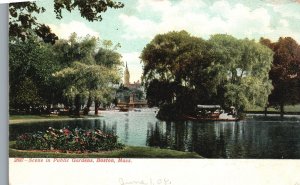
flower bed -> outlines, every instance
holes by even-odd
[[[101,131],[97,129],[93,130],[89,130],[77,129],[71,130],[67,128],[59,129],[55,129],[50,127],[45,131],[47,132],[27,133],[23,134],[17,137],[16,144],[16,149],[27,150],[59,150],[64,152],[68,151],[91,152],[106,151],[118,149],[123,149],[124,145],[118,142],[117,136],[113,134],[108,134]]]

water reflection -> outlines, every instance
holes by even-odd
[[[286,121],[280,122],[269,122],[265,123],[261,121],[259,122],[253,121],[249,122],[243,121],[245,122],[226,122],[204,123],[189,122],[173,123],[167,122],[163,124],[157,122],[153,125],[149,124],[147,136],[147,146],[158,146],[162,148],[169,148],[184,151],[194,151],[205,157],[212,158],[300,158],[300,135],[299,137],[300,126],[299,122],[290,122]]]
[[[284,121],[277,118],[254,117],[240,122],[194,122],[190,121],[170,122],[165,122],[157,120],[154,113],[148,112],[111,113],[107,112],[101,118],[92,120],[82,120],[58,122],[49,122],[18,124],[10,125],[10,139],[14,140],[18,134],[26,132],[42,131],[46,130],[49,126],[60,129],[64,127],[90,129],[95,128],[100,129],[106,132],[117,134],[121,142],[128,145],[143,146],[151,146],[163,148],[168,148],[183,151],[194,151],[207,158],[296,158],[300,158],[300,118],[286,118]]]

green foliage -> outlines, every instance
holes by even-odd
[[[143,79],[146,85],[148,103],[155,105],[159,105],[172,102],[176,97],[176,102],[183,106],[177,111],[185,111],[189,108],[201,103],[210,104],[220,104],[226,107],[234,106],[241,110],[253,105],[266,105],[268,96],[272,89],[271,82],[268,77],[268,73],[271,67],[273,53],[270,49],[254,41],[246,39],[237,39],[231,36],[221,34],[213,35],[210,39],[206,41],[200,38],[191,36],[185,31],[158,34],[144,49],[141,55],[144,67]]]
[[[273,54],[271,50],[264,46],[253,41],[246,39],[240,40],[228,35],[223,35],[219,34],[211,37],[208,41],[210,48],[208,55],[210,56],[211,64],[207,69],[209,73],[214,75],[210,84],[213,84],[212,89],[216,91],[220,85],[224,88],[224,98],[222,103],[226,107],[233,105],[240,110],[243,110],[254,105],[261,106],[266,105],[268,96],[271,92],[272,88],[271,82],[268,78],[268,73],[271,67],[272,59]]]
[[[83,61],[83,62],[88,64],[92,64],[95,62],[94,59],[94,50],[96,50],[98,40],[94,37],[89,37],[89,36],[82,38],[78,38],[75,32],[71,34],[68,40],[61,39],[57,41],[53,47],[53,49],[55,53],[56,60],[59,62],[62,67],[67,67],[71,65],[74,61]]]
[[[22,2],[18,3],[10,3],[9,8],[10,17],[9,20],[10,42],[10,107],[18,109],[25,106],[27,109],[39,106],[42,110],[46,105],[49,113],[51,105],[62,103],[68,108],[76,107],[75,114],[79,114],[80,107],[85,103],[86,98],[89,98],[88,108],[93,100],[98,107],[100,103],[109,103],[113,98],[113,84],[118,83],[121,73],[121,56],[116,50],[121,45],[117,44],[112,50],[112,42],[108,40],[102,41],[103,47],[99,48],[97,39],[93,37],[78,38],[76,34],[72,34],[68,40],[58,40],[57,36],[53,34],[48,26],[37,22],[35,15],[46,11],[43,7],[39,7],[36,2]],[[88,0],[84,1],[68,0],[54,0],[54,10],[58,19],[62,19],[62,10],[67,9],[70,13],[74,10],[78,9],[82,17],[90,21],[102,21],[102,13],[106,12],[109,8],[121,8],[125,5],[123,3],[110,0],[106,1],[100,0],[101,1]],[[39,38],[43,39],[44,42],[40,42]],[[50,45],[44,43],[52,43]]]
[[[144,69],[143,78],[146,83],[154,79],[169,81],[175,81],[179,83],[185,82],[189,76],[190,71],[189,67],[191,63],[196,62],[201,63],[203,56],[202,54],[205,49],[205,45],[204,41],[200,38],[190,36],[186,31],[182,31],[178,32],[170,32],[166,34],[159,34],[146,46],[142,52],[141,57],[144,65]]]
[[[138,100],[141,100],[143,98],[144,94],[142,90],[138,89],[133,89],[132,92]]]
[[[148,101],[149,106],[158,106],[167,103],[171,103],[174,95],[175,90],[176,92],[176,87],[175,83],[171,83],[166,81],[160,81],[156,79],[153,79],[149,84],[146,94]]]
[[[16,107],[25,108],[21,105],[26,105],[26,107],[35,107],[44,103],[50,103],[52,100],[52,94],[56,91],[53,80],[52,73],[58,69],[58,67],[53,59],[53,53],[51,50],[51,45],[39,41],[34,37],[32,37],[23,42],[12,38],[11,39],[9,45],[10,51],[9,55],[10,85],[10,104],[12,108]]]
[[[114,104],[117,105],[118,103],[118,101],[120,101],[128,103],[130,102],[130,96],[133,96],[134,100],[142,100],[146,97],[144,97],[144,92],[141,90],[137,88],[132,88],[124,87],[124,86],[122,83],[116,91],[116,95],[114,100]]]
[[[39,23],[34,15],[37,14],[43,13],[47,10],[43,7],[39,7],[36,2],[20,2],[16,3],[10,3],[9,8],[10,17],[9,18],[9,35],[13,37],[20,38],[24,41],[26,39],[34,34],[36,34],[44,40],[44,42],[54,44],[58,38],[51,30],[49,26]],[[102,13],[106,12],[108,8],[112,8],[116,9],[125,7],[123,3],[110,0],[102,0],[98,1],[92,0],[79,1],[75,0],[53,0],[54,6],[54,11],[56,14],[56,18],[61,19],[62,17],[62,10],[66,9],[70,12],[76,9],[78,9],[82,17],[90,21],[102,21]]]
[[[68,41],[62,41],[58,42],[53,46],[58,53],[57,58],[62,65],[62,69],[52,75],[64,84],[63,94],[70,102],[74,102],[76,109],[75,114],[79,114],[80,107],[84,104],[85,100],[89,99],[86,109],[86,114],[91,106],[91,101],[95,101],[95,108],[98,108],[100,102],[106,104],[112,101],[114,94],[113,92],[114,88],[113,84],[118,84],[121,75],[120,71],[121,61],[121,55],[115,51],[108,48],[97,48],[97,40],[93,37],[87,37],[81,40],[74,33]]]
[[[15,142],[10,142],[9,157],[16,157],[39,158],[204,158],[193,152],[185,152],[174,150],[166,149],[162,149],[154,147],[145,147],[127,146],[121,150],[117,150],[95,153],[97,152],[89,153],[63,153],[47,152],[43,152],[20,150],[15,150]]]
[[[116,9],[125,7],[123,3],[110,0],[102,0],[98,1],[92,0],[79,1],[73,0],[54,0],[54,10],[58,19],[62,19],[62,10],[65,9],[69,11],[70,12],[74,10],[76,8],[78,9],[82,17],[86,18],[89,21],[101,21],[102,19],[101,13],[106,12],[108,8],[114,8]]]
[[[70,130],[66,128],[60,130],[49,127],[49,129],[45,131],[47,132],[27,133],[23,134],[17,137],[16,144],[16,149],[27,150],[51,150],[74,151],[80,151],[82,152],[87,151],[92,152],[113,150],[118,149],[122,149],[125,145],[118,143],[117,136],[112,134],[103,133],[102,131],[97,129],[93,130],[84,130],[80,129]]]
[[[93,37],[77,38],[76,34],[72,34],[68,40],[60,40],[53,45],[42,42],[36,37],[32,36],[23,42],[18,39],[11,38],[10,43],[10,103],[11,109],[27,109],[40,107],[42,110],[46,105],[49,113],[50,106],[59,103],[64,104],[66,108],[75,106],[76,110],[70,111],[78,115],[82,105],[85,105],[86,99],[90,100],[86,107],[91,107],[92,101],[104,104],[111,103],[114,95],[114,84],[118,84],[120,79],[121,74],[120,70],[122,65],[121,56],[118,52],[107,47],[103,48],[98,46],[98,40]]]
[[[11,101],[10,102],[11,104],[20,108],[29,112],[30,108],[34,108],[39,107],[42,103],[43,105],[42,98],[39,96],[38,91],[38,90],[36,86],[32,81],[31,79],[25,77],[25,79],[19,83],[21,84],[15,88],[17,89],[14,89],[15,96],[13,97],[11,97]]]
[[[147,98],[150,106],[158,106],[165,103],[171,103],[177,95],[177,101],[186,98],[182,90],[185,86],[191,89],[195,88],[195,83],[199,86],[203,86],[206,77],[203,73],[203,69],[208,65],[205,54],[207,48],[207,44],[203,39],[191,36],[185,31],[178,32],[170,32],[166,34],[159,34],[145,47],[141,55],[144,66],[143,80],[146,86],[147,92]]]
[[[12,37],[21,38],[23,41],[34,34],[35,33],[39,36],[44,39],[45,42],[54,43],[58,38],[55,34],[51,33],[51,31],[49,27],[43,24],[41,24],[36,21],[37,19],[34,15],[35,13],[38,14],[42,13],[46,11],[45,8],[37,6],[38,5],[34,2],[20,2],[16,3],[11,3],[9,6],[9,15],[10,13],[9,22],[9,35]]]
[[[94,64],[90,65],[79,62],[75,62],[69,67],[65,68],[58,72],[53,75],[59,77],[67,81],[69,85],[65,90],[65,95],[70,98],[74,98],[76,94],[81,94],[88,97],[88,91],[95,97],[99,98],[103,97],[105,93],[109,93],[109,89],[106,88],[109,87],[110,83],[114,83],[118,81],[119,77],[115,72],[110,70],[103,66]]]
[[[106,67],[110,68],[114,68],[118,71],[121,69],[117,69],[122,65],[121,59],[121,55],[114,50],[107,48],[101,48],[103,47],[99,48],[96,54],[95,55],[95,60],[96,64],[105,66]]]
[[[295,40],[290,37],[281,38],[276,42],[272,42],[267,39],[261,38],[260,42],[268,47],[274,51],[274,58],[272,67],[270,71],[269,76],[273,83],[274,89],[269,97],[269,105],[274,107],[280,106],[283,114],[283,105],[294,105],[300,102],[300,92],[299,94],[300,88],[300,46]]]
[[[180,107],[177,106],[177,104],[163,104],[160,108],[159,113],[158,111],[157,118],[158,118],[162,120],[172,121],[175,120],[180,119],[180,117],[183,112],[182,113]]]

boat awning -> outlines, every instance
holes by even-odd
[[[215,109],[213,108],[218,109],[222,107],[219,105],[197,105],[197,108],[210,109]]]

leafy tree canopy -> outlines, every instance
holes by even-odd
[[[175,81],[179,83],[183,83],[187,82],[189,75],[191,69],[189,64],[196,62],[196,61],[200,63],[205,61],[203,59],[204,55],[203,54],[206,49],[204,40],[200,38],[190,36],[190,34],[185,31],[175,32],[176,31],[165,34],[160,34],[155,37],[143,50],[141,56],[144,66],[144,71],[143,76],[145,83],[153,79],[156,79],[168,81]]]
[[[237,39],[228,35],[218,34],[212,36],[208,41],[210,48],[208,54],[211,63],[209,67],[207,68],[208,74],[213,74],[210,83],[214,85],[213,89],[217,90],[218,88],[222,87],[224,91],[224,95],[222,104],[228,107],[233,105],[242,110],[254,105],[265,106],[267,102],[267,96],[271,93],[272,87],[271,82],[268,77],[268,73],[271,68],[273,53],[270,49],[252,40],[244,39]]]
[[[77,112],[79,115],[79,108],[83,99],[88,99],[87,108],[88,110],[91,105],[91,101],[95,101],[96,111],[100,102],[105,104],[113,100],[113,96],[114,84],[118,84],[120,79],[121,74],[120,70],[122,65],[121,56],[115,49],[110,49],[107,45],[105,48],[101,47],[97,44],[99,42],[93,37],[77,38],[76,34],[72,34],[69,40],[61,40],[53,46],[57,54],[57,60],[62,64],[62,69],[53,74],[61,83],[65,84],[63,94],[71,103],[75,98],[75,105],[77,108]]]
[[[290,37],[284,37],[286,38],[281,38],[276,42],[272,42],[268,39],[262,38],[260,39],[260,43],[264,44],[274,51],[274,58],[272,67],[269,73],[270,78],[274,87],[274,89],[269,97],[269,102],[271,106],[280,106],[283,114],[283,106],[290,104],[295,104],[300,102],[300,93],[299,95],[300,89],[300,47],[298,43],[294,39]]]
[[[53,33],[51,31],[50,27],[44,24],[38,23],[35,14],[43,13],[47,10],[43,7],[39,7],[35,2],[19,2],[17,3],[10,3],[9,8],[10,17],[9,18],[9,32],[10,36],[21,38],[23,40],[27,39],[29,35],[36,34],[44,40],[44,42],[50,43],[54,44],[58,37]],[[76,9],[80,12],[81,16],[89,21],[102,21],[102,13],[106,12],[108,8],[113,8],[115,9],[124,7],[123,3],[110,0],[73,0],[53,0],[54,7],[54,11],[57,19],[61,19],[63,16],[62,10],[66,10],[70,12],[74,11]]]
[[[265,105],[272,88],[271,82],[268,77],[268,73],[271,67],[273,53],[270,49],[252,40],[244,39],[237,39],[229,35],[220,34],[214,35],[207,41],[197,37],[192,36],[185,31],[176,32],[174,31],[164,34],[159,34],[145,47],[141,55],[144,67],[143,79],[146,85],[148,101],[160,104],[166,102],[170,102],[172,99],[182,103],[189,102],[192,95],[194,104],[201,103],[221,104],[226,107],[234,105],[241,110],[252,105]],[[156,94],[164,94],[165,96]]]
[[[23,95],[27,94],[28,101],[36,97],[40,97],[43,101],[45,103],[49,103],[51,98],[51,94],[56,91],[52,75],[52,73],[59,69],[59,67],[53,59],[54,55],[52,51],[52,46],[46,43],[38,41],[37,37],[31,37],[24,42],[17,39],[11,38],[11,42],[9,44],[10,49],[9,51],[10,89],[10,106],[25,104],[34,106],[39,105],[36,103],[32,104],[27,102],[25,98],[19,98]],[[24,93],[27,86],[28,93]],[[32,95],[32,98],[28,98],[29,95]],[[41,106],[42,101],[39,101]]]

